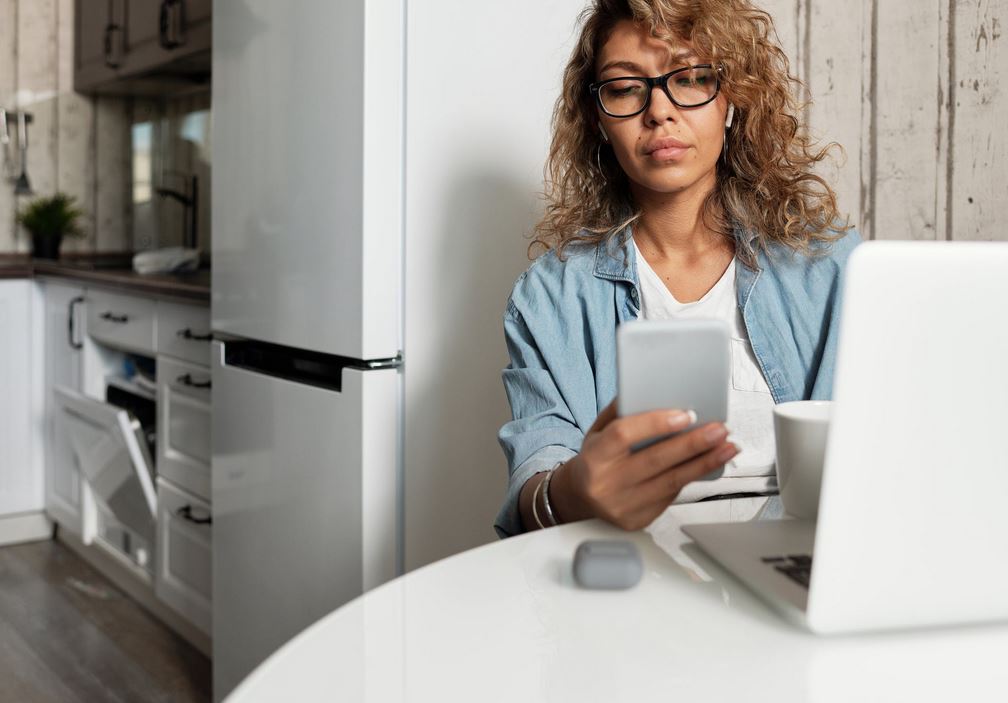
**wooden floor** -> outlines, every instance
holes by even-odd
[[[105,701],[210,701],[211,692],[211,664],[206,657],[159,622],[66,547],[54,540],[0,548],[0,700],[23,703],[48,702],[95,703]]]

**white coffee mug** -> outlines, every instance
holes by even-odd
[[[774,422],[776,453],[776,471],[780,495],[785,511],[794,517],[811,519],[817,516],[824,460],[832,405],[832,401],[792,401],[774,406]]]

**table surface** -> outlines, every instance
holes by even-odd
[[[671,701],[931,701],[1008,699],[1008,626],[1003,625],[822,638],[788,622],[697,551],[673,519],[638,533],[625,533],[596,520],[570,524],[480,547],[419,569],[363,595],[309,627],[262,664],[234,691],[228,702],[336,700],[355,701]],[[646,568],[642,581],[633,590],[609,592],[582,590],[573,581],[570,570],[574,549],[584,539],[630,539],[638,546]]]

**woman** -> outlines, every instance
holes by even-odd
[[[746,0],[597,0],[585,11],[582,33],[564,74],[563,90],[554,111],[553,136],[547,167],[547,209],[534,241],[547,249],[516,282],[503,319],[511,363],[502,374],[514,417],[498,436],[509,462],[510,485],[495,526],[500,536],[596,516],[631,531],[647,526],[672,503],[701,504],[706,514],[748,519],[774,491],[772,405],[789,400],[830,398],[843,266],[859,235],[840,220],[834,192],[811,168],[827,156],[799,130],[800,104],[769,16]],[[682,408],[617,418],[613,399],[616,394],[615,331],[625,320],[717,316],[732,329],[732,370],[727,427],[718,423],[697,427],[631,455],[630,447],[643,439],[689,427],[689,415]],[[695,481],[723,464],[724,476],[712,481]],[[724,508],[745,498],[746,512]]]

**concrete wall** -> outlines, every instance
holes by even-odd
[[[811,91],[810,126],[814,133],[845,146],[847,162],[832,174],[843,206],[866,238],[891,239],[1008,240],[1008,137],[1005,129],[1008,99],[1001,81],[1008,77],[1008,46],[1002,36],[1008,0],[764,0],[763,6],[774,15],[778,31],[798,73]]]
[[[105,98],[93,99],[73,93],[73,0],[0,0],[0,107],[29,111],[36,121],[29,126],[28,175],[36,195],[49,195],[58,190],[75,196],[87,215],[81,223],[87,235],[83,240],[66,240],[63,251],[128,250],[131,230],[128,175],[129,161],[129,104],[124,100]],[[6,178],[17,175],[19,160],[15,139],[0,157],[4,177],[0,182],[0,252],[28,251],[31,243],[25,235],[17,235],[15,213],[29,198],[13,196],[13,183]]]

